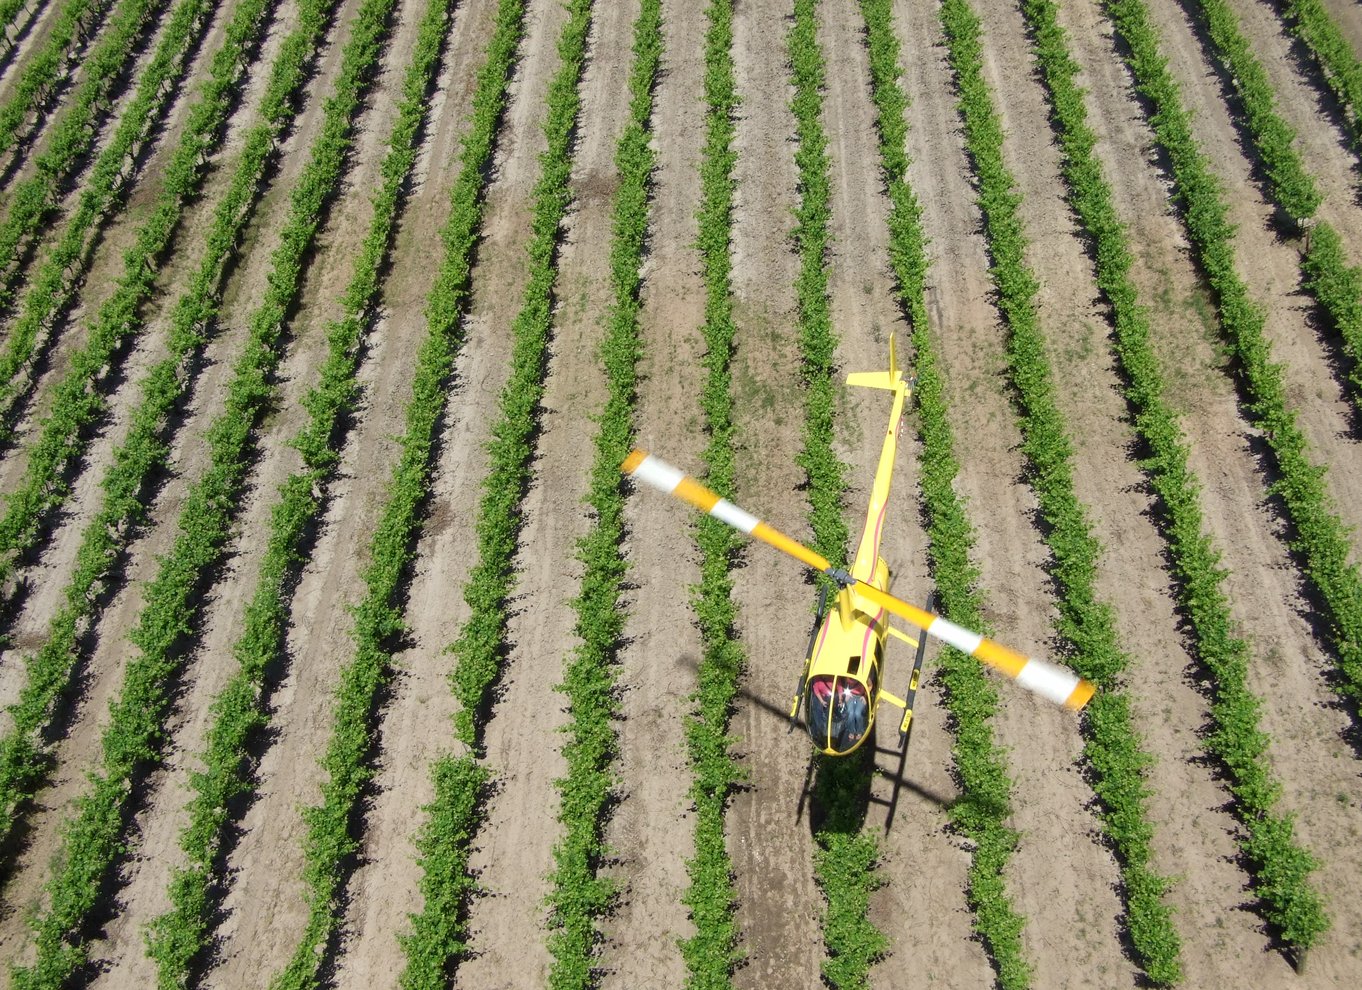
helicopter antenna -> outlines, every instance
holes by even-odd
[[[641,450],[633,450],[620,467],[623,474],[680,499],[753,538],[765,542],[853,590],[855,594],[923,630],[928,635],[970,655],[1041,696],[1074,710],[1081,710],[1093,695],[1097,686],[1064,667],[1017,652],[928,611],[919,608],[850,575],[819,554],[718,495],[670,464]]]

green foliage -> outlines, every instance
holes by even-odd
[[[921,455],[919,485],[930,537],[928,553],[942,615],[970,628],[987,632],[982,619],[977,567],[968,559],[975,538],[962,501],[953,488],[958,469],[942,379],[928,322],[924,288],[927,270],[926,239],[920,223],[920,207],[907,179],[906,121],[907,98],[899,85],[899,52],[890,0],[862,0],[884,179],[890,200],[890,260],[900,300],[912,328]],[[1021,954],[1020,934],[1023,923],[1007,895],[1002,875],[1018,837],[1005,823],[1010,811],[1010,790],[1004,751],[994,742],[991,721],[997,705],[997,693],[977,662],[958,651],[942,650],[938,663],[954,739],[953,754],[961,795],[951,810],[952,826],[975,845],[968,877],[967,897],[975,916],[975,927],[993,960],[1000,984],[1008,989],[1029,986],[1029,968]]]
[[[28,0],[3,0],[0,4],[0,43],[6,51],[13,44],[8,40],[10,36],[10,28],[15,26],[20,14],[28,6]]]
[[[728,799],[741,777],[727,730],[745,656],[733,633],[737,613],[730,571],[739,550],[739,539],[727,525],[707,515],[697,525],[701,580],[692,590],[692,605],[700,627],[702,652],[694,708],[686,723],[687,749],[694,779],[689,795],[696,806],[695,855],[687,864],[690,885],[683,897],[696,932],[680,944],[688,972],[686,987],[705,990],[730,987],[733,970],[744,957],[734,916],[735,894],[731,862],[726,846],[723,820]],[[706,292],[704,326],[706,380],[699,398],[708,440],[703,456],[708,486],[722,497],[733,497],[735,468],[730,367],[735,329],[732,313],[730,252],[736,152],[733,148],[738,101],[732,56],[733,14],[731,0],[713,0],[706,9],[704,93],[707,107],[701,178],[698,240]]]
[[[624,540],[624,498],[619,466],[631,449],[640,342],[639,319],[640,269],[648,222],[648,193],[655,157],[649,146],[654,87],[662,60],[661,0],[644,0],[634,27],[634,59],[630,79],[630,115],[614,156],[621,181],[614,202],[610,267],[613,295],[600,356],[606,373],[607,401],[599,416],[588,502],[596,523],[578,543],[578,558],[584,566],[579,593],[573,602],[579,643],[558,690],[567,695],[570,718],[564,751],[569,773],[557,783],[561,799],[559,821],[566,833],[554,849],[556,867],[551,878],[549,948],[555,960],[549,985],[584,989],[596,983],[592,964],[600,937],[596,922],[613,900],[614,886],[597,875],[600,862],[605,855],[606,806],[615,782],[610,770],[617,748],[614,662],[624,628],[620,591],[628,569],[620,547]]]
[[[966,146],[973,163],[999,306],[1006,318],[1008,371],[1018,407],[1029,480],[1047,525],[1043,534],[1053,556],[1049,568],[1060,589],[1058,631],[1065,645],[1068,665],[1100,687],[1083,723],[1086,759],[1092,770],[1104,831],[1116,850],[1122,876],[1127,925],[1139,964],[1153,983],[1165,985],[1181,980],[1180,940],[1161,895],[1170,882],[1150,870],[1152,828],[1147,819],[1146,768],[1150,761],[1132,724],[1118,678],[1129,662],[1120,648],[1112,606],[1098,598],[1095,583],[1101,549],[1073,486],[1073,447],[1057,399],[1034,301],[1038,283],[1024,261],[1026,242],[1018,207],[1021,198],[1002,156],[1003,133],[982,71],[979,21],[965,0],[944,0],[942,14],[965,125]]]
[[[1283,12],[1293,31],[1314,55],[1320,66],[1327,83],[1348,109],[1355,130],[1362,134],[1362,63],[1346,38],[1331,18],[1321,0],[1283,0]]]
[[[1309,232],[1306,251],[1301,264],[1305,286],[1318,301],[1342,339],[1343,348],[1351,364],[1348,381],[1354,404],[1362,410],[1362,268],[1349,264],[1341,237],[1331,225],[1320,220]]]
[[[168,442],[161,434],[165,419],[189,384],[182,377],[190,355],[204,343],[204,324],[212,315],[211,294],[264,166],[263,152],[244,156],[209,233],[209,250],[189,292],[175,309],[169,338],[170,354],[148,373],[128,431],[101,483],[104,499],[82,535],[75,568],[43,647],[25,659],[25,680],[17,703],[10,708],[13,728],[0,742],[0,839],[11,832],[22,804],[40,785],[45,765],[39,738],[55,702],[68,689],[70,673],[77,659],[77,630],[98,609],[100,583],[114,566],[130,528],[144,518],[142,491],[150,475],[167,464]],[[125,258],[125,273],[113,295],[99,311],[87,348],[73,356],[69,376],[58,385],[53,415],[40,427],[38,443],[30,448],[30,465],[24,486],[15,494],[0,525],[6,548],[25,546],[38,513],[54,508],[68,493],[55,485],[65,466],[82,448],[80,428],[96,419],[101,404],[92,382],[109,360],[119,335],[141,328],[138,308],[152,292],[156,259],[166,251],[185,201],[197,190],[206,171],[206,156],[217,140],[268,18],[268,0],[251,0],[237,8],[198,101],[191,108],[186,129],[166,171],[165,190]],[[287,92],[301,80],[301,66],[291,64],[276,74],[271,106],[280,107]],[[268,147],[270,128],[281,126],[288,116],[278,116],[273,125],[266,125],[262,147]],[[6,559],[0,575],[14,564]]]
[[[800,464],[806,472],[814,550],[833,562],[845,563],[848,531],[841,509],[845,488],[845,467],[832,449],[837,385],[834,363],[838,339],[830,317],[826,264],[829,240],[830,186],[826,136],[821,123],[825,77],[824,58],[817,39],[816,0],[798,0],[787,46],[795,88],[792,105],[799,141],[796,157],[801,195],[793,237],[802,262],[796,284],[805,414]],[[867,785],[865,767],[856,761],[830,760],[820,770],[820,802],[829,810],[825,826],[817,833],[816,876],[828,904],[822,924],[828,957],[821,967],[825,981],[837,988],[867,988],[869,967],[887,951],[888,939],[868,920],[869,894],[882,882],[874,870],[879,845],[872,835],[861,833],[863,802],[859,794]]]
[[[528,253],[529,281],[513,328],[512,371],[498,401],[501,417],[491,430],[490,459],[477,519],[478,555],[463,593],[472,613],[449,650],[457,657],[450,681],[461,708],[455,719],[456,736],[473,751],[479,747],[480,720],[507,645],[507,606],[514,587],[514,560],[520,529],[520,508],[530,485],[533,442],[544,386],[556,271],[556,247],[570,198],[571,151],[580,105],[579,89],[592,13],[592,0],[574,0],[558,42],[559,67],[550,83],[544,128],[547,147],[541,155]],[[596,938],[594,923],[613,895],[609,885],[594,875],[601,848],[599,813],[609,793],[611,780],[605,769],[615,750],[608,675],[598,668],[597,658],[580,652],[560,689],[569,695],[573,716],[564,750],[570,772],[558,785],[562,799],[560,819],[568,828],[567,837],[554,848],[556,867],[551,882],[550,950],[554,957],[549,984],[555,987],[589,986],[592,981],[592,960]],[[427,872],[421,881],[427,904],[403,942],[408,961],[403,987],[443,987],[444,975],[466,949],[455,933],[437,931],[438,913],[452,903],[460,916],[473,879],[462,873],[449,879]],[[428,840],[421,850],[428,856],[455,857],[462,851]],[[587,634],[603,630],[585,628],[583,606],[579,599],[579,633],[584,637],[583,652],[592,649]],[[459,890],[443,893],[443,885],[452,881]],[[644,93],[649,96],[656,54]],[[431,806],[432,824],[443,809]],[[595,642],[596,648],[609,651],[609,643]],[[595,581],[610,580],[597,572]],[[612,643],[617,633],[604,633]]]
[[[446,251],[427,305],[428,335],[418,355],[401,452],[382,515],[370,547],[366,598],[354,609],[356,654],[341,672],[332,732],[321,766],[327,775],[322,804],[306,809],[305,873],[309,913],[306,929],[288,966],[274,980],[276,986],[314,986],[323,950],[338,925],[336,896],[344,878],[344,863],[356,847],[350,828],[359,796],[368,777],[375,699],[391,663],[392,638],[401,629],[400,589],[416,526],[418,509],[427,489],[434,428],[447,400],[444,386],[459,345],[459,322],[467,300],[472,251],[480,224],[485,174],[505,98],[509,72],[522,31],[523,0],[501,0],[493,39],[478,77],[470,129],[463,139],[460,171],[452,189],[450,216],[441,234]],[[426,94],[417,65],[435,57],[444,26],[434,27],[437,15],[429,8],[405,85],[400,115],[384,170],[385,181],[361,264],[347,293],[348,320],[365,309],[377,289],[373,282],[390,234],[379,234],[378,214],[395,209]],[[426,864],[451,862],[428,845],[468,834],[485,780],[476,772],[446,765],[437,775],[436,799],[449,805],[423,836],[422,854]],[[317,391],[316,414],[297,441],[312,469],[334,470],[335,421],[325,407],[336,394],[349,392],[353,370],[334,348],[348,351],[349,329],[336,326],[332,334],[335,377],[325,376]],[[458,918],[454,916],[420,928],[418,932],[458,932]],[[458,902],[457,878],[438,877],[437,887]],[[425,880],[422,889],[428,903],[445,903]]]
[[[451,0],[430,0],[423,15],[381,171],[382,183],[373,199],[373,216],[344,296],[345,314],[328,328],[328,351],[317,382],[302,401],[311,417],[291,442],[302,454],[304,466],[283,483],[270,517],[270,528],[255,590],[246,609],[244,628],[233,649],[240,668],[214,701],[202,771],[193,775],[190,820],[179,840],[187,865],[175,868],[168,893],[172,909],[154,920],[147,934],[149,952],[158,963],[158,984],[164,990],[189,986],[194,964],[211,940],[212,885],[219,877],[215,866],[229,819],[228,802],[251,787],[248,745],[267,721],[265,673],[284,656],[289,600],[287,591],[302,562],[298,552],[307,530],[322,514],[326,490],[338,465],[342,419],[355,408],[360,340],[372,321],[379,293],[379,272],[390,249],[396,220],[403,204],[403,188],[416,159],[416,145],[450,18]]]
[[[322,803],[304,809],[304,888],[309,908],[307,924],[288,963],[270,982],[275,989],[316,987],[326,948],[339,923],[338,898],[346,872],[345,863],[358,847],[352,835],[352,821],[363,789],[372,772],[369,765],[376,697],[391,665],[392,639],[401,627],[399,598],[421,502],[428,486],[430,453],[435,427],[446,398],[443,388],[458,344],[457,326],[466,287],[471,247],[480,217],[481,171],[490,157],[492,133],[499,118],[506,76],[520,30],[519,4],[505,2],[474,104],[473,127],[464,140],[461,171],[451,196],[451,217],[443,233],[447,251],[428,310],[430,332],[419,353],[400,456],[385,508],[370,546],[369,565],[364,574],[366,597],[354,610],[355,657],[341,669],[331,733],[321,764],[326,779],[322,786]],[[371,34],[363,47],[370,64],[377,59],[392,7],[372,7],[360,24]],[[299,444],[305,455],[312,449],[327,463],[336,456],[319,448],[326,422],[312,423]],[[453,306],[441,306],[435,297],[440,289],[460,293]],[[428,43],[422,56],[432,56]]]
[[[34,547],[42,534],[41,520],[66,501],[70,489],[61,482],[65,469],[84,448],[82,433],[105,412],[105,399],[93,385],[99,376],[107,375],[117,343],[142,325],[135,319],[136,303],[148,295],[156,272],[151,260],[165,250],[185,199],[184,184],[196,183],[199,143],[207,135],[193,126],[178,148],[191,151],[172,160],[167,187],[154,216],[140,230],[113,298],[102,307],[85,345],[72,358],[68,371],[56,387],[50,412],[40,425],[37,441],[28,447],[25,474],[17,489],[5,496],[5,511],[0,520],[0,585],[10,577],[19,558]],[[147,138],[188,68],[188,55],[209,23],[215,4],[202,0],[180,0],[173,11],[156,53],[139,80],[136,96],[126,109],[111,140],[98,157],[82,189],[76,210],[67,222],[56,246],[34,279],[10,338],[11,349],[21,337],[32,341],[65,304],[85,268],[87,237],[117,202],[129,162]],[[0,445],[11,439],[15,404],[6,405],[4,388],[0,390]],[[126,32],[123,40],[130,44],[133,36]]]
[[[815,856],[816,877],[828,904],[823,918],[823,936],[828,955],[822,965],[823,981],[833,988],[864,990],[870,986],[869,971],[872,964],[884,957],[890,946],[888,938],[869,921],[869,895],[885,883],[877,868],[880,850],[878,841],[872,834],[862,831],[868,783],[867,763],[854,759],[822,758],[818,771],[818,801],[827,811],[826,821],[815,836],[818,846]]]
[[[556,248],[561,224],[570,199],[571,141],[580,103],[577,88],[585,55],[586,35],[590,25],[591,5],[587,0],[574,0],[559,43],[560,67],[550,84],[544,131],[549,145],[540,158],[541,174],[536,184],[531,241],[528,247],[530,275],[520,310],[513,324],[512,372],[499,398],[500,420],[492,427],[488,473],[484,480],[477,525],[478,555],[463,595],[472,613],[450,651],[457,657],[451,681],[461,709],[455,718],[458,738],[471,747],[479,743],[474,720],[499,669],[506,641],[506,606],[515,584],[513,561],[519,529],[520,507],[531,480],[532,439],[543,394],[556,268]]]
[[[793,237],[800,256],[800,270],[796,281],[802,377],[805,391],[805,416],[802,451],[798,462],[807,474],[813,549],[830,561],[845,561],[848,530],[842,513],[846,468],[833,451],[835,405],[839,389],[834,364],[838,338],[830,317],[826,265],[829,241],[830,187],[827,141],[821,122],[823,89],[825,82],[824,59],[816,37],[816,0],[799,0],[787,45],[796,90],[792,104],[799,141],[796,157],[801,195]]]
[[[280,243],[273,253],[264,298],[251,317],[247,342],[227,389],[226,407],[206,432],[209,468],[187,491],[173,544],[145,591],[143,608],[130,637],[138,653],[130,660],[101,741],[103,754],[100,769],[91,775],[87,792],[78,800],[76,815],[63,826],[62,865],[49,884],[50,906],[32,922],[39,938],[35,963],[13,969],[14,985],[25,990],[62,987],[84,961],[83,926],[122,848],[128,800],[138,776],[159,758],[186,636],[191,633],[204,580],[225,549],[250,462],[251,437],[274,391],[271,378],[281,356],[285,315],[294,303],[302,274],[302,263],[338,186],[351,140],[351,128],[387,28],[387,15],[394,0],[368,0],[358,11],[354,32],[342,55],[341,73],[307,163],[293,189]],[[300,47],[285,46],[286,69],[274,81],[293,82],[282,90],[287,95],[302,81],[310,47],[306,42],[322,32],[328,9],[306,9],[296,38],[305,43]]]
[[[66,0],[54,19],[41,48],[28,59],[13,86],[12,95],[0,109],[0,153],[7,151],[20,140],[20,131],[31,113],[39,116],[57,95],[63,78],[75,62],[86,39],[97,32],[109,10],[112,0]]]
[[[482,815],[481,809],[492,775],[471,755],[441,757],[431,769],[436,791],[431,804],[422,809],[427,816],[417,840],[422,877],[421,890],[425,903],[422,913],[411,916],[412,932],[399,936],[407,961],[399,982],[403,990],[418,988],[442,990],[450,985],[449,972],[452,962],[467,953],[465,916],[468,899],[478,890],[468,864],[471,844]]]
[[[65,181],[89,153],[97,132],[98,116],[108,111],[116,92],[116,83],[138,38],[161,14],[166,0],[122,0],[109,30],[86,61],[82,82],[60,114],[44,152],[38,156],[33,174],[15,187],[6,219],[0,226],[0,305],[8,306],[23,266],[16,263],[21,241],[44,232],[43,225],[59,203]],[[140,87],[137,101],[123,117],[111,147],[99,156],[100,171],[93,172],[81,195],[77,211],[38,276],[31,283],[20,318],[10,330],[0,361],[0,437],[8,434],[11,406],[24,387],[16,377],[32,358],[39,333],[67,300],[74,281],[66,278],[66,270],[82,267],[86,232],[112,200],[115,185],[133,161],[133,149],[150,133],[152,111],[165,105],[168,96],[159,86],[179,76],[191,40],[190,23],[199,18],[200,10],[179,21],[169,42],[158,47],[159,58],[146,72],[159,77],[153,85]],[[7,120],[0,119],[0,148],[5,144]],[[0,110],[0,118],[13,106]]]
[[[1147,327],[1134,305],[1134,290],[1114,279],[1102,289],[1131,307],[1121,337],[1122,360],[1133,383],[1127,395],[1140,411],[1139,424],[1155,453],[1155,486],[1170,524],[1183,605],[1197,630],[1199,656],[1216,677],[1211,715],[1217,727],[1207,743],[1229,771],[1238,814],[1248,836],[1243,843],[1266,918],[1299,953],[1309,948],[1330,925],[1321,901],[1306,880],[1315,860],[1293,841],[1290,818],[1274,811],[1280,788],[1272,782],[1265,763],[1266,739],[1257,727],[1259,702],[1246,687],[1247,648],[1232,636],[1217,554],[1203,530],[1196,483],[1186,467],[1186,450],[1175,422],[1158,401],[1160,386],[1157,367],[1146,345]],[[1188,115],[1159,50],[1157,37],[1139,0],[1106,0],[1106,6],[1129,51],[1127,58],[1139,89],[1152,104],[1154,135],[1172,163],[1174,186],[1198,261],[1216,295],[1221,324],[1243,366],[1243,383],[1256,425],[1263,429],[1282,476],[1277,488],[1297,529],[1297,544],[1333,625],[1332,633],[1348,689],[1356,698],[1362,690],[1362,587],[1355,567],[1347,566],[1349,547],[1342,525],[1329,509],[1321,469],[1309,463],[1305,440],[1286,405],[1280,367],[1271,362],[1262,309],[1252,302],[1234,267],[1233,232],[1216,181],[1193,136]],[[1107,250],[1117,259],[1125,249],[1113,241]],[[1108,240],[1119,227],[1112,218],[1106,224]]]
[[[1268,173],[1270,192],[1275,203],[1299,224],[1313,216],[1321,198],[1294,145],[1294,131],[1276,114],[1274,93],[1264,70],[1240,30],[1233,11],[1224,0],[1199,0],[1217,54],[1229,67],[1254,146]],[[1362,409],[1362,274],[1348,265],[1341,238],[1328,223],[1316,220],[1307,234],[1307,249],[1301,260],[1305,288],[1313,294],[1342,339],[1342,348],[1351,366],[1348,384],[1354,403]]]
[[[1266,169],[1273,199],[1298,224],[1313,216],[1322,199],[1294,144],[1295,132],[1276,112],[1274,92],[1267,76],[1246,38],[1242,35],[1232,8],[1223,0],[1198,0],[1217,54],[1229,69],[1255,147]]]

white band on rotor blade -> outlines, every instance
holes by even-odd
[[[759,519],[725,499],[720,498],[710,511],[710,514],[745,534],[750,535],[752,531],[759,523]]]
[[[636,478],[665,493],[672,493],[684,477],[683,472],[652,455],[646,455],[633,473]]]
[[[1035,658],[1030,658],[1016,678],[1020,685],[1048,699],[1060,704],[1064,704],[1078,685],[1080,680],[1072,671]]]
[[[938,616],[926,630],[928,634],[967,654],[973,655],[982,642],[984,637]]]

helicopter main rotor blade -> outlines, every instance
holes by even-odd
[[[1074,710],[1082,710],[1095,691],[1095,685],[1061,666],[1021,654],[935,614],[919,608],[850,575],[804,545],[775,529],[660,459],[635,449],[621,465],[622,472],[717,518],[745,534],[766,543],[853,589],[855,593],[924,631],[928,635],[970,655],[1041,696]]]

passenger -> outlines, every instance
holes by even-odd
[[[832,678],[826,675],[813,678],[810,683],[807,711],[808,726],[811,737],[821,748],[827,745],[829,722],[829,709],[833,692]]]
[[[859,683],[851,682],[848,686],[844,685],[843,706],[848,736],[853,742],[858,741],[865,732],[867,728],[868,705],[864,690]]]

